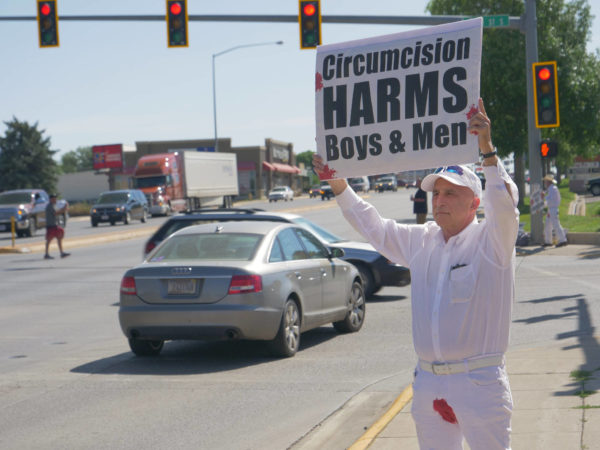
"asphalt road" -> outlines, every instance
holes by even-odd
[[[140,261],[144,237],[75,248],[70,258],[44,261],[40,253],[0,255],[0,448],[25,449],[87,448],[92,449],[168,448],[173,449],[272,449],[303,448],[304,437],[318,433],[321,424],[342,416],[344,411],[352,411],[351,417],[336,424],[338,431],[324,448],[345,449],[381,414],[392,399],[410,382],[415,361],[410,337],[410,288],[386,288],[368,302],[366,323],[359,333],[339,336],[330,325],[302,335],[301,349],[293,359],[273,359],[259,343],[215,343],[183,342],[167,343],[159,358],[134,358],[119,327],[117,316],[118,288],[123,272]],[[589,333],[600,318],[600,276],[595,253],[588,257],[535,254],[518,260],[517,289],[511,340],[514,346],[532,346],[575,333]],[[361,239],[345,222],[333,201],[302,198],[286,203],[251,202],[245,205],[275,210],[294,210],[345,238]],[[401,190],[396,193],[370,194],[369,198],[385,216],[408,222],[414,220],[409,196],[412,191]],[[91,228],[88,221],[72,221],[68,224],[66,247],[71,236],[116,233],[136,227],[147,227],[148,233],[165,219],[156,218],[143,225]],[[42,237],[19,239],[18,243],[33,243]]]

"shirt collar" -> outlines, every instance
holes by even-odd
[[[435,240],[436,245],[445,244],[459,244],[465,241],[479,223],[476,214],[472,222],[459,233],[449,239],[447,243],[445,241],[443,235],[442,229],[438,226],[437,234],[436,235]]]

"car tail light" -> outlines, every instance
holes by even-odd
[[[262,280],[261,276],[257,275],[234,275],[231,280],[228,294],[248,293],[255,292],[262,292]]]
[[[122,278],[120,289],[120,293],[126,295],[135,295],[137,294],[136,290],[135,277],[126,276]]]
[[[147,255],[156,247],[156,243],[152,241],[148,241],[146,244],[145,249],[145,255]]]

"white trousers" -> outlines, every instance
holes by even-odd
[[[566,241],[566,236],[564,231],[560,223],[559,218],[558,208],[548,208],[548,212],[546,218],[544,228],[544,239],[546,244],[552,244],[552,234],[553,228],[556,233],[557,238],[559,243]]]
[[[492,366],[452,375],[436,375],[417,368],[415,379],[413,383],[413,396],[411,412],[416,425],[420,450],[452,450],[463,449],[462,443],[464,438],[472,450],[481,450],[510,449],[511,420],[513,404],[507,373],[504,366]],[[435,399],[444,399],[453,410],[457,420],[456,424],[445,421],[432,405]]]

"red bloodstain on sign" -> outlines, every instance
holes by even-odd
[[[326,166],[325,164],[324,169],[321,173],[317,174],[319,175],[319,179],[324,180],[331,179],[335,178],[336,174],[336,170],[332,169],[327,165]]]
[[[316,87],[316,91],[320,91],[323,87],[323,82],[322,84],[323,79],[321,74],[318,72],[317,71],[315,78]]]

